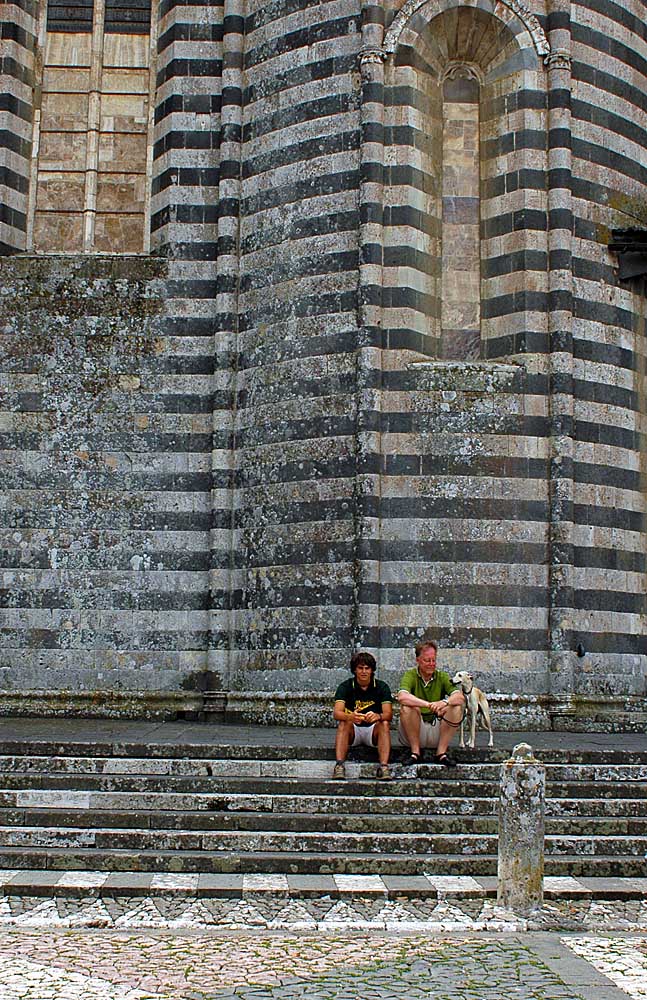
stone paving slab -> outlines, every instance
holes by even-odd
[[[3,717],[0,721],[0,753],[7,753],[4,743],[40,741],[51,744],[54,753],[56,743],[96,744],[93,753],[101,743],[107,756],[122,748],[125,756],[132,755],[138,745],[148,757],[156,754],[166,746],[183,746],[188,750],[202,748],[207,752],[215,745],[237,747],[256,747],[267,751],[273,748],[285,755],[319,758],[324,749],[332,759],[334,734],[331,728],[272,727],[268,726],[178,722],[162,722],[146,720],[118,720]],[[515,731],[511,732],[495,732],[495,750],[511,750],[518,742],[527,742],[537,751],[597,752],[614,758],[616,753],[629,754],[647,760],[644,733],[586,733],[535,731]],[[484,740],[484,734],[480,733],[477,739]],[[488,753],[482,745],[479,750]]]
[[[204,932],[66,930],[18,928],[0,928],[0,996],[5,1000],[304,1000],[446,1000],[608,1000],[647,997],[647,941],[644,936],[572,935],[509,932],[475,935],[471,933],[384,934],[368,931],[290,934],[265,930]]]

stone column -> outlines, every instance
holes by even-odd
[[[384,155],[384,62],[386,57],[382,47],[384,31],[384,10],[381,4],[366,0],[362,6],[362,48],[359,59],[361,77],[359,223],[358,345],[356,365],[357,392],[355,505],[357,513],[355,551],[355,605],[353,619],[353,642],[356,647],[379,647],[379,605],[375,593],[379,575],[380,469],[381,442],[380,424],[382,362],[382,298]]]
[[[548,257],[550,364],[550,471],[549,578],[550,597],[549,610],[550,688],[557,696],[572,693],[573,683],[573,456],[573,296],[572,251],[573,218],[572,195],[571,106],[571,55],[570,0],[550,0],[548,7],[547,32],[551,49],[545,60],[548,70]]]
[[[543,902],[545,769],[533,755],[531,746],[522,742],[513,748],[512,757],[504,763],[501,778],[499,810],[498,883],[497,901],[500,905],[520,915],[526,914],[542,906]]]

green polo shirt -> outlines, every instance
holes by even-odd
[[[458,688],[452,682],[449,674],[441,670],[436,669],[429,682],[425,684],[416,666],[405,672],[399,686],[399,690],[403,690],[424,701],[439,701],[448,696]],[[435,714],[427,710],[421,710],[421,714],[424,720],[429,721]]]

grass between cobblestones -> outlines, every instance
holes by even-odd
[[[23,930],[6,928],[0,931],[0,997],[5,1000],[218,1000],[233,996],[245,1000],[369,1000],[502,1000],[608,1000],[647,997],[647,939],[638,937],[565,937],[552,934],[468,935],[434,937],[369,934],[350,929],[346,935],[293,934],[244,931],[198,933],[154,932],[127,933],[105,930]],[[581,965],[568,975],[569,961]]]

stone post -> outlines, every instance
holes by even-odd
[[[512,757],[504,763],[501,776],[499,811],[498,882],[497,900],[499,905],[523,916],[543,905],[545,775],[545,769],[533,755],[531,746],[522,742],[513,748]]]

